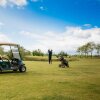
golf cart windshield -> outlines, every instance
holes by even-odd
[[[19,52],[18,46],[11,46],[11,47],[13,58],[16,58],[20,60],[21,58]]]
[[[20,60],[21,60],[21,58],[19,50],[19,45],[18,44],[8,43],[0,43],[0,47],[1,46],[4,48],[2,49],[7,48],[5,51],[6,52],[10,51],[12,58],[16,58]],[[9,49],[9,50],[8,51],[8,49]]]

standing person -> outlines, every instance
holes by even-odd
[[[48,52],[48,56],[49,64],[52,64],[52,50],[49,49]]]

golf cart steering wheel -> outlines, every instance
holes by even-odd
[[[11,64],[18,65],[19,59],[15,58],[14,57],[11,61]]]

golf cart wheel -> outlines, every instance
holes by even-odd
[[[20,72],[26,72],[26,67],[25,66],[21,66],[19,69]]]

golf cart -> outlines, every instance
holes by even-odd
[[[10,53],[11,57],[6,57],[8,56],[4,57],[6,56],[0,56],[0,72],[4,71],[7,70],[5,71],[9,70],[22,72],[26,72],[26,67],[24,63],[23,65],[22,59],[20,54],[19,45],[18,44],[10,43],[0,43],[0,46],[9,47],[10,51]]]

